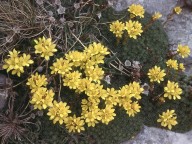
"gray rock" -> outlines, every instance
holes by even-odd
[[[122,143],[123,144],[192,144],[192,131],[191,131],[187,133],[182,134],[173,132],[168,130],[164,130],[157,128],[150,127],[144,126],[143,130],[133,139],[129,141]]]
[[[175,15],[173,19],[167,23],[166,27],[165,28],[166,31],[168,36],[170,45],[172,49],[176,49],[178,44],[187,45],[190,47],[191,51],[190,57],[187,57],[189,58],[183,60],[186,65],[186,74],[188,75],[192,75],[192,70],[191,66],[192,62],[192,13],[191,11],[187,9],[183,9],[182,13],[179,15]]]
[[[163,15],[162,20],[165,20],[167,16],[170,12],[175,6],[177,4],[178,0],[168,0],[170,1],[164,0],[158,0],[160,1],[156,0],[109,0],[111,4],[112,2],[113,4],[113,8],[114,8],[118,11],[120,11],[124,9],[128,8],[128,6],[134,3],[135,4],[139,4],[143,5],[146,11],[152,14],[152,13],[157,12],[163,13],[161,14]]]

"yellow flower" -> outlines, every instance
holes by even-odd
[[[159,12],[154,12],[156,13],[152,15],[152,20],[154,21],[162,17],[162,14]]]
[[[108,93],[103,87],[103,85],[97,84],[96,85],[97,88],[96,88],[98,91],[98,96],[104,100],[107,98],[108,94]]]
[[[24,73],[24,69],[19,57],[15,57],[17,58],[13,58],[5,59],[5,64],[3,65],[3,69],[7,69],[7,72],[12,71],[12,75],[18,74],[16,75],[20,77],[21,73]]]
[[[32,56],[24,54],[21,56],[19,56],[20,52],[19,52],[14,49],[13,51],[10,51],[8,56],[10,57],[7,59],[5,59],[5,64],[3,65],[3,69],[7,69],[7,72],[12,71],[12,72],[13,75],[18,74],[16,75],[20,77],[21,73],[24,73],[24,67],[28,67],[29,65],[33,63],[33,61],[29,58]]]
[[[52,119],[54,124],[57,122],[59,122],[60,125],[64,123],[66,121],[67,121],[68,114],[72,112],[69,110],[69,106],[67,106],[67,103],[63,102],[58,102],[54,101],[53,104],[53,106],[52,107],[48,109],[48,113],[47,114],[50,118],[51,121]]]
[[[69,61],[71,61],[74,66],[76,66],[76,67],[81,65],[85,57],[84,53],[82,52],[75,51],[71,51],[67,54],[65,54],[65,58]]]
[[[91,57],[90,56],[90,61],[94,63],[95,65],[99,64],[103,64],[104,63],[104,59],[105,57],[104,56],[99,54],[100,55],[95,55]],[[87,61],[86,65],[88,63]]]
[[[64,84],[62,85],[67,86],[71,89],[75,89],[79,86],[80,82],[80,79],[82,74],[78,71],[76,71],[66,74],[64,80],[63,78]]]
[[[81,84],[77,87],[76,92],[80,92],[79,93],[86,91],[89,86],[90,88],[91,82],[88,78],[83,78],[84,79],[80,79],[79,83]]]
[[[178,83],[173,82],[169,81],[168,81],[167,85],[164,89],[164,93],[165,91],[164,96],[164,97],[168,97],[168,99],[175,99],[173,100],[177,99],[181,99],[181,96],[180,95],[182,94],[182,90],[183,89],[179,88]]]
[[[133,116],[134,117],[136,113],[137,115],[138,111],[139,113],[140,111],[141,106],[139,105],[137,101],[131,103],[131,101],[129,102],[124,103],[124,105],[123,106],[129,116]]]
[[[82,110],[83,112],[88,111],[93,109],[93,110],[98,108],[98,106],[100,102],[100,100],[99,99],[95,99],[90,97],[87,98],[89,99],[82,99],[81,104]]]
[[[99,55],[97,54],[102,55],[104,56],[109,54],[108,49],[109,48],[107,48],[103,45],[101,43],[97,43],[95,42],[91,44],[86,48],[85,48],[84,52],[87,53],[85,54],[91,57],[94,55]]]
[[[103,85],[101,85],[97,83],[98,84],[94,83],[91,83],[87,88],[85,91],[85,94],[88,96],[92,98],[100,98],[105,99],[107,96],[107,92],[104,88],[103,90]]]
[[[100,80],[103,78],[104,74],[104,70],[103,72],[102,68],[100,68],[98,66],[94,67],[94,69],[87,69],[89,68],[85,69],[86,78],[87,76],[90,81],[94,81],[100,83]]]
[[[90,84],[85,91],[85,94],[90,97],[99,97],[99,94],[98,85],[97,85],[94,83],[90,83]]]
[[[29,85],[30,88],[32,93],[36,91],[37,91],[38,88],[42,87],[47,85],[47,77],[46,79],[45,75],[40,75],[37,73],[33,74],[35,75],[31,75],[31,78],[29,78],[27,83],[25,84]]]
[[[178,54],[183,58],[188,57],[190,54],[190,49],[187,45],[183,45],[179,44],[177,50]]]
[[[94,62],[96,61],[92,61],[92,59],[90,59],[86,61],[81,67],[81,69],[94,69],[94,65],[95,66],[98,64]],[[94,56],[93,55],[93,57],[94,57]]]
[[[39,88],[33,93],[32,98],[30,102],[30,103],[34,105],[34,109],[38,109],[40,110],[48,108],[46,107],[51,107],[52,105],[53,98],[54,96],[54,92],[51,90],[47,90],[46,88],[40,87],[42,88]]]
[[[20,57],[20,61],[21,61],[23,66],[29,67],[30,64],[33,64],[33,60],[29,59],[32,57],[30,55],[26,55],[24,52],[23,56]]]
[[[123,31],[125,27],[125,24],[123,22],[119,22],[119,20],[116,20],[118,21],[114,21],[111,25],[110,23],[110,31],[114,33],[112,34],[115,34],[117,38],[121,38],[123,34]]]
[[[172,68],[176,70],[178,70],[178,64],[177,60],[175,60],[169,59],[166,63],[168,67]]]
[[[8,56],[12,58],[17,58],[19,56],[20,52],[21,51],[16,51],[14,48],[13,51],[9,51],[9,52]]]
[[[180,14],[182,10],[181,7],[178,6],[174,8],[174,12],[177,14]]]
[[[113,88],[107,88],[107,96],[105,100],[105,104],[108,105],[112,105],[116,106],[119,102],[119,96],[118,91]]]
[[[95,109],[97,108],[91,110],[89,111],[84,111],[86,112],[82,113],[82,117],[86,120],[85,121],[88,125],[88,127],[95,127],[95,124],[97,124],[99,119],[100,121],[101,119],[101,113],[99,108]]]
[[[133,95],[131,94],[132,92],[131,88],[127,85],[125,85],[122,87],[121,88],[118,92],[119,96],[124,97],[128,97],[126,98],[131,99]]]
[[[50,67],[51,71],[51,74],[57,74],[57,73],[62,75],[63,76],[69,72],[71,72],[69,71],[73,69],[71,68],[73,64],[68,61],[70,60],[65,60],[62,58],[59,59],[56,59],[56,62],[53,63],[53,66]]]
[[[132,102],[132,100],[131,100],[133,97],[132,92],[128,85],[123,86],[121,89],[120,89],[118,93],[119,93],[119,97],[118,100],[119,98],[118,106],[124,106]]]
[[[138,4],[139,5],[133,4],[130,6],[129,7],[128,11],[135,16],[139,16],[140,18],[144,18],[144,14],[145,10],[144,10],[143,6],[142,6]]]
[[[110,105],[106,105],[106,108],[101,110],[101,122],[107,125],[108,125],[109,122],[113,120],[116,115],[115,113],[115,109],[111,106]]]
[[[148,75],[151,83],[152,82],[156,82],[161,83],[159,82],[164,80],[164,76],[166,75],[164,70],[161,70],[160,67],[154,66],[156,67],[154,67],[150,69],[149,70]]]
[[[138,82],[134,82],[129,84],[129,88],[131,89],[131,93],[132,97],[136,98],[137,100],[141,99],[141,96],[140,95],[144,90],[139,84]]]
[[[54,52],[55,52],[58,50],[54,47],[56,47],[56,45],[52,43],[52,42],[51,38],[45,39],[47,38],[43,37],[41,38],[37,39],[39,40],[34,40],[34,41],[36,44],[34,48],[35,48],[35,53],[38,54],[38,53],[42,55],[40,56],[44,58],[47,60],[49,60],[52,55],[53,57]]]
[[[181,71],[185,71],[185,68],[183,63],[179,63],[179,68]]]
[[[137,38],[137,36],[141,36],[142,31],[143,32],[141,23],[140,23],[137,21],[128,20],[130,21],[126,22],[125,28],[130,38],[138,39]]]
[[[100,43],[95,43],[95,42],[91,44],[87,47],[85,49],[83,52],[84,56],[84,58],[83,62],[80,67],[82,69],[88,68],[89,69],[94,69],[94,66],[96,66],[101,63],[104,63],[104,56],[109,54],[108,50],[109,49]]]
[[[85,130],[84,125],[85,124],[81,117],[76,117],[76,115],[72,116],[74,117],[67,117],[65,122],[66,126],[66,127],[70,133],[73,132],[73,133],[77,132],[80,133],[80,132]]]
[[[156,121],[161,123],[161,126],[166,127],[167,127],[171,130],[173,125],[174,127],[177,123],[177,119],[176,121],[177,117],[175,113],[175,110],[170,110],[168,109],[167,111],[162,113],[162,115],[159,115],[159,119]]]

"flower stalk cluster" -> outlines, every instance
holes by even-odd
[[[178,60],[171,58],[173,59],[168,59],[166,62],[167,67],[166,70],[161,70],[160,67],[154,66],[153,68],[149,69],[148,76],[150,80],[151,83],[157,82],[159,83],[163,81],[164,81],[164,76],[166,76],[166,72],[168,74],[171,69],[175,70],[176,71],[180,71],[178,70],[184,71],[185,69],[184,64],[182,63],[178,63]],[[165,98],[167,98],[170,100],[174,100],[181,99],[181,95],[183,92],[178,83],[168,80],[167,84],[164,88],[164,93],[160,94],[158,97],[159,100],[163,100],[163,102],[165,102]],[[161,122],[161,124],[163,127],[167,127],[170,129],[177,124],[176,118],[177,117],[173,115],[176,115],[174,110],[167,110],[167,112],[163,112],[163,114],[158,116],[161,118],[157,120],[157,122]],[[190,54],[190,48],[187,46],[179,44],[177,48],[176,53],[172,55],[174,56],[178,55],[181,56],[183,58],[188,57]]]
[[[17,74],[16,75],[20,77],[23,72],[24,74],[24,67],[29,67],[30,64],[33,64],[33,60],[31,60],[31,56],[24,53],[21,55],[20,56],[20,52],[15,50],[14,48],[13,51],[10,51],[8,56],[9,58],[4,60],[5,62],[4,66],[3,64],[3,69],[5,69],[8,71],[6,72],[12,71],[11,74],[13,75]]]
[[[77,51],[70,51],[69,53],[65,54],[63,58],[56,59],[56,60],[50,68],[51,70],[51,74],[59,74],[62,78],[63,82],[63,86],[67,86],[71,89],[76,91],[76,93],[82,93],[86,94],[86,98],[82,99],[81,104],[82,110],[81,115],[77,117],[75,114],[69,115],[72,113],[67,103],[62,101],[58,102],[54,99],[54,94],[53,90],[49,90],[46,88],[47,84],[47,78],[43,75],[35,74],[31,76],[28,80],[27,84],[31,88],[32,97],[30,103],[33,104],[35,109],[49,109],[47,114],[55,125],[57,122],[61,125],[65,125],[69,132],[80,132],[85,130],[85,123],[89,127],[93,127],[100,122],[107,125],[115,118],[115,107],[119,106],[123,107],[126,111],[128,115],[133,117],[139,112],[141,107],[138,102],[141,98],[141,94],[143,91],[143,89],[138,82],[133,82],[129,84],[124,86],[117,90],[113,88],[109,88],[105,89],[101,82],[104,77],[104,71],[100,65],[104,63],[105,56],[109,54],[108,50],[105,46],[100,43],[92,43],[81,52]],[[99,104],[104,101],[105,107],[101,108],[100,109]]]
[[[167,111],[162,113],[162,115],[159,115],[159,120],[158,118],[157,122],[160,122],[163,127],[169,127],[167,128],[171,130],[173,125],[174,127],[177,123],[177,119],[176,121],[177,117],[175,111],[176,110],[170,110],[168,109]]]
[[[120,20],[115,21],[110,24],[110,30],[117,38],[118,41],[122,37],[125,29],[127,32],[127,37],[135,39],[137,39],[138,36],[142,36],[141,35],[145,29],[146,29],[155,21],[162,17],[162,14],[158,12],[155,12],[155,13],[152,17],[151,21],[148,23],[144,29],[143,31],[142,26],[142,24],[138,21],[133,19],[138,17],[140,18],[144,18],[145,10],[142,5],[138,4],[131,4],[133,5],[129,6],[128,11],[130,14],[130,19],[124,23],[119,21]]]

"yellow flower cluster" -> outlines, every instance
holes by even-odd
[[[136,6],[136,4],[132,4],[130,7],[129,5],[128,12],[132,13],[131,14],[132,19],[133,17],[138,16],[141,18],[144,18],[144,15],[145,11],[142,5],[137,4]]]
[[[3,65],[3,69],[5,69],[8,71],[6,72],[13,71],[11,72],[14,76],[16,73],[18,77],[19,76],[20,78],[21,73],[24,73],[24,67],[29,67],[29,65],[33,63],[33,60],[29,59],[32,57],[30,55],[26,55],[25,52],[23,55],[19,56],[20,52],[15,50],[15,49],[12,51],[10,51],[8,56],[10,57],[7,59],[5,59],[5,64]]]
[[[104,59],[103,61],[105,55],[109,54],[106,47],[105,47],[100,43],[94,43],[85,48],[84,52],[72,51],[67,54],[65,54],[65,59],[61,58],[56,60],[56,61],[51,67],[51,73],[54,74],[61,74],[63,78],[64,84],[64,86],[67,86],[72,89],[78,89],[76,88],[79,87],[80,84],[80,87],[86,86],[90,82],[94,81],[95,82],[100,83],[100,80],[103,78],[104,72],[101,67],[100,69],[98,65],[104,63]],[[82,79],[82,73],[79,71],[72,71],[74,67],[78,67],[84,71],[87,79]],[[82,91],[83,87],[82,89],[79,91]],[[83,86],[82,84],[83,82]]]
[[[54,92],[51,90],[47,90],[47,88],[41,87],[37,89],[38,90],[34,92],[32,96],[32,98],[30,102],[30,103],[34,105],[34,109],[38,109],[40,110],[48,108],[46,107],[51,107],[52,105],[53,98],[54,96]]]
[[[66,128],[70,131],[68,132],[79,132],[84,129],[83,124],[84,126],[84,120],[82,120],[82,118],[74,116],[72,117],[68,117],[68,114],[71,113],[70,108],[65,102],[61,102],[53,101],[54,97],[55,94],[54,94],[53,90],[48,90],[44,87],[47,85],[47,77],[46,79],[45,75],[39,75],[37,72],[36,74],[31,76],[32,77],[28,79],[27,86],[28,84],[31,90],[32,96],[30,103],[34,105],[34,109],[40,109],[38,110],[47,109],[48,107],[48,112],[47,114],[53,122],[54,124],[58,122],[60,123],[58,124],[66,124]]]
[[[167,84],[164,88],[164,93],[159,95],[164,95],[161,97],[159,97],[159,101],[164,102],[165,102],[165,98],[167,98],[170,100],[182,99],[181,98],[182,90],[177,82],[173,82],[169,80],[168,80]],[[166,127],[167,127],[170,129],[177,124],[176,118],[177,118],[174,110],[167,110],[167,112],[163,112],[162,115],[159,115],[159,119],[156,121],[161,123],[161,126]],[[165,72],[165,70],[161,70],[160,67],[158,67],[156,66],[150,69],[149,70],[148,75],[151,83],[156,81],[159,83],[164,80]],[[185,70],[184,64],[182,63],[178,63],[178,61],[173,59],[170,59],[166,61],[167,68],[168,67],[172,68],[175,70]],[[186,47],[179,45],[177,51],[178,53],[173,54],[176,55],[178,54],[184,57],[189,55],[190,51],[189,47],[186,46]]]
[[[173,82],[169,81],[168,81],[167,85],[164,89],[164,93],[165,91],[164,96],[164,97],[168,97],[168,99],[175,99],[173,100],[177,99],[181,99],[181,96],[180,95],[182,94],[182,90],[183,89],[179,88],[178,83]]]
[[[41,57],[46,58],[44,59],[49,60],[52,55],[53,57],[54,52],[55,52],[58,50],[54,47],[56,47],[56,45],[52,43],[52,42],[51,38],[45,39],[47,38],[44,37],[40,38],[38,40],[34,40],[34,41],[36,44],[34,48],[35,48],[35,53],[37,54],[41,54]]]
[[[183,45],[179,44],[176,51],[178,52],[172,54],[177,55],[178,54],[179,55],[183,58],[185,58],[189,56],[191,51],[190,52],[190,48],[186,45]],[[166,63],[168,67],[173,68],[175,70],[179,70],[184,71],[185,69],[184,64],[182,63],[178,63],[178,61],[173,59],[168,59]]]
[[[121,22],[118,20],[111,23],[113,24],[110,24],[110,30],[117,38],[121,38],[123,34],[123,31],[126,30],[128,34],[129,37],[132,38],[137,39],[137,36],[141,36],[142,31],[143,32],[141,23],[137,21],[130,20],[125,23]],[[141,18],[145,17],[144,16],[144,13],[145,11],[143,7],[144,6],[132,4],[127,11],[131,13],[131,18],[138,16]],[[160,14],[158,13],[153,17],[155,18],[159,18],[160,16]]]
[[[57,73],[63,76],[71,70],[72,70],[71,67],[72,67],[72,63],[69,62],[69,60],[65,60],[62,58],[58,59],[56,59],[56,62],[52,64],[54,65],[50,67],[51,71],[51,74],[57,74]]]
[[[77,67],[78,66],[80,66],[85,58],[85,54],[77,51],[70,51],[69,54],[65,54],[65,58],[69,61],[73,63],[73,65]]]
[[[190,49],[187,45],[183,45],[179,44],[177,50],[178,54],[183,58],[188,57],[190,54]]]
[[[77,132],[80,133],[80,132],[85,130],[84,125],[85,124],[81,117],[76,117],[76,115],[72,116],[74,117],[68,117],[65,123],[66,123],[66,128],[67,128],[69,132],[75,132],[73,133]]]
[[[162,113],[162,115],[159,115],[159,119],[156,121],[161,123],[161,126],[165,127],[169,127],[167,128],[172,129],[172,126],[175,126],[177,123],[177,119],[176,121],[177,117],[175,113],[175,110],[170,110],[168,109],[167,111]]]
[[[31,78],[29,78],[27,83],[26,83],[30,88],[32,93],[35,93],[33,92],[37,91],[37,89],[41,87],[45,87],[47,84],[47,77],[46,79],[45,75],[40,75],[37,73],[34,74],[36,75],[31,75]]]
[[[53,106],[48,109],[48,111],[47,115],[50,116],[50,120],[53,120],[54,125],[56,122],[59,122],[59,124],[62,124],[66,121],[68,121],[68,114],[72,112],[68,109],[71,107],[67,106],[67,103],[63,102],[59,102],[55,101],[53,102]]]
[[[177,14],[180,14],[182,10],[181,7],[178,6],[174,8],[174,12]]]
[[[104,72],[100,66],[100,64],[104,63],[104,57],[109,54],[108,49],[100,43],[94,43],[86,47],[83,52],[72,51],[67,54],[65,54],[64,58],[56,59],[56,60],[51,67],[51,73],[61,75],[63,80],[63,85],[75,90],[76,92],[81,93],[85,93],[88,97],[81,100],[82,113],[80,117],[76,117],[76,115],[70,116],[71,111],[69,106],[65,102],[61,102],[54,101],[54,92],[45,88],[47,84],[47,78],[43,75],[35,74],[31,76],[28,80],[27,84],[31,88],[32,97],[30,103],[33,104],[35,109],[49,109],[47,114],[54,123],[65,124],[69,132],[80,132],[85,130],[84,125],[86,124],[90,127],[94,127],[97,123],[101,122],[105,124],[109,124],[109,122],[113,120],[116,115],[115,112],[115,106],[119,105],[123,107],[127,112],[128,116],[135,116],[136,113],[140,112],[141,107],[138,102],[141,98],[141,94],[143,90],[137,81],[124,86],[118,90],[111,88],[104,89],[100,82],[103,78]],[[105,107],[101,109],[99,106],[101,100],[105,102]]]
[[[143,32],[141,23],[137,21],[135,21],[129,20],[129,21],[124,24],[124,23],[117,21],[113,22],[110,26],[110,31],[114,33],[115,34],[117,38],[121,38],[123,34],[123,31],[126,30],[128,34],[129,37],[132,38],[137,39],[137,36],[141,36],[142,32]]]
[[[137,38],[137,36],[141,36],[142,31],[143,32],[141,23],[140,23],[137,21],[128,20],[130,21],[126,22],[125,27],[126,30],[130,38],[138,39]]]
[[[175,69],[173,70],[178,70],[178,64],[177,60],[169,59],[166,63],[168,67]]]
[[[140,100],[141,98],[140,94],[142,93],[144,89],[140,87],[139,83],[135,82],[134,82],[124,86],[119,90],[118,95],[119,93],[119,106],[121,106],[121,104],[126,111],[129,116],[135,116],[136,113],[140,112],[141,105],[140,107],[137,100]],[[132,100],[134,99],[135,101]]]
[[[52,107],[53,106],[52,102],[55,94],[54,94],[53,90],[49,90],[46,88],[47,84],[47,77],[46,79],[45,75],[39,75],[37,72],[36,74],[32,74],[30,78],[29,78],[27,83],[26,84],[30,87],[32,95],[32,97],[30,101],[30,103],[34,105],[34,109],[38,109],[40,110],[45,109],[49,107]]]
[[[110,121],[112,121],[116,115],[115,113],[115,109],[113,108],[109,105],[107,105],[106,108],[101,110],[101,122],[107,125]]]
[[[161,70],[160,67],[154,66],[156,67],[154,67],[150,69],[149,70],[148,75],[151,83],[152,82],[156,82],[161,83],[159,82],[164,80],[164,78],[165,74],[166,76],[165,71],[166,70]]]
[[[64,78],[64,80],[63,78],[64,84],[62,85],[67,86],[71,89],[77,89],[77,88],[80,84],[80,79],[82,74],[78,71],[74,71],[74,72],[67,73]]]
[[[111,24],[110,25],[110,31],[114,33],[115,34],[117,38],[121,38],[122,37],[125,26],[125,24],[124,23],[119,21],[118,19],[117,21],[115,21]]]

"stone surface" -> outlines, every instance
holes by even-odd
[[[132,140],[122,143],[123,144],[192,144],[192,131],[184,134],[177,133],[166,130],[158,129],[159,128],[147,127],[145,126],[141,132]]]
[[[183,60],[186,66],[186,73],[187,75],[191,75],[192,73],[192,67],[191,69],[192,61],[192,11],[191,11],[188,9],[183,9],[182,13],[179,15],[175,15],[172,20],[168,22],[165,28],[166,31],[169,39],[169,43],[171,48],[176,49],[176,48],[178,44],[187,45],[191,48],[191,54],[189,58]]]
[[[170,12],[175,6],[177,4],[178,0],[109,0],[111,4],[112,3],[113,3],[113,7],[118,11],[123,10],[121,9],[125,9],[130,5],[134,3],[135,4],[139,4],[143,5],[147,12],[151,13],[158,12],[162,13],[163,17],[162,16],[162,20],[165,20],[167,16]]]

